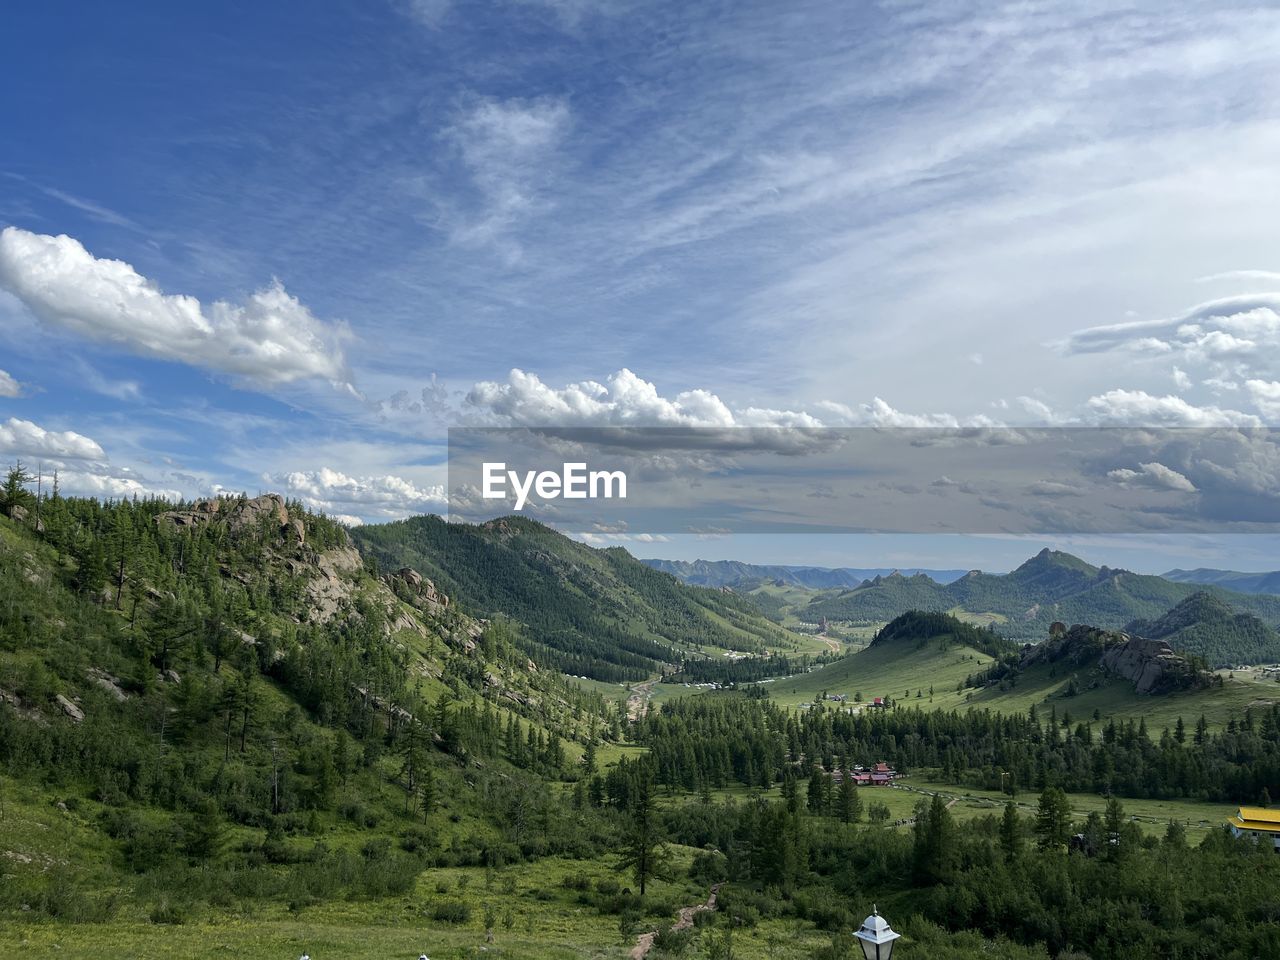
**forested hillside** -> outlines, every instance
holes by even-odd
[[[520,642],[538,662],[573,675],[613,681],[642,679],[666,664],[676,664],[701,646],[755,653],[792,647],[793,637],[765,617],[751,599],[723,590],[685,586],[672,576],[649,567],[621,548],[598,550],[572,540],[536,522],[515,516],[478,525],[451,524],[436,516],[422,516],[395,523],[357,528],[352,532],[358,544],[384,567],[412,566],[437,581],[445,591],[456,595],[471,614],[486,617],[499,612],[524,624]]]
[[[1191,595],[1160,617],[1150,620],[1135,620],[1125,627],[1126,632],[1148,637],[1165,640],[1177,650],[1201,656],[1216,668],[1242,664],[1274,663],[1280,660],[1280,632],[1250,613],[1238,613],[1218,595],[1203,590]]]
[[[359,553],[345,528],[274,496],[177,503],[25,497],[18,482],[0,500],[0,848],[0,951],[68,956],[349,956],[367,960],[395,955],[621,958],[648,943],[649,958],[849,960],[856,926],[872,901],[894,916],[910,951],[953,960],[1048,960],[1086,949],[1098,960],[1197,955],[1204,910],[1229,919],[1215,942],[1228,955],[1269,957],[1280,941],[1273,905],[1280,860],[1201,823],[1195,848],[1188,843],[1189,815],[1146,829],[1126,817],[1123,803],[1264,803],[1280,789],[1280,706],[1246,708],[1219,728],[1192,714],[1164,729],[1061,709],[1004,712],[936,710],[929,679],[892,691],[884,709],[786,708],[761,696],[770,685],[667,701],[629,724],[616,703],[582,691],[531,652],[562,655],[553,627],[601,644],[626,625],[661,651],[683,651],[687,670],[710,635],[725,644],[776,630],[734,594],[689,589],[615,551],[596,551],[518,521],[478,528],[455,540],[429,517],[414,565],[384,544]],[[1009,653],[1000,636],[938,613],[899,616],[863,652],[786,682],[865,681],[876,671],[946,662],[956,679]],[[973,791],[1004,791],[1011,802],[960,822],[941,795],[917,801],[912,787],[861,789],[833,773],[878,760]],[[1065,790],[1110,796],[1104,813],[1076,814]],[[683,927],[673,922],[682,905],[703,903],[714,884],[715,907]],[[804,669],[808,661],[772,658],[743,671]],[[1028,790],[1039,795],[1032,815],[1013,801]]]
[[[62,810],[73,855],[54,869],[20,850],[0,894],[0,909],[28,908],[66,919],[106,918],[121,910],[149,910],[155,922],[180,922],[189,912],[241,903],[305,903],[403,894],[430,864],[504,863],[570,851],[594,853],[613,843],[617,827],[605,817],[569,816],[555,798],[554,783],[579,778],[578,745],[621,735],[617,709],[532,663],[516,647],[519,629],[505,620],[481,624],[410,570],[377,579],[366,570],[343,527],[274,496],[174,504],[156,500],[104,503],[58,497],[9,499],[0,520],[0,767],[22,797],[34,790]],[[0,834],[14,798],[0,795]]]

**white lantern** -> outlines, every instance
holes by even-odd
[[[888,923],[878,914],[878,910],[873,905],[873,914],[867,917],[859,931],[854,935],[860,941],[866,960],[890,960],[895,942],[901,935],[893,931]]]

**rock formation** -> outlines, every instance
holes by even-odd
[[[1106,673],[1132,682],[1138,694],[1158,694],[1204,686],[1212,677],[1175,651],[1167,642],[1135,636],[1126,633],[1077,624],[1067,629],[1053,629],[1049,638],[1041,643],[1024,648],[1019,667],[1023,669],[1042,663],[1098,668]]]

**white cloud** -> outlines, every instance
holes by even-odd
[[[477,382],[465,396],[465,406],[473,421],[489,425],[544,427],[644,427],[749,428],[764,429],[785,428],[808,429],[855,426],[940,428],[993,427],[1000,424],[982,414],[963,418],[950,414],[914,414],[899,410],[880,397],[854,407],[826,400],[811,404],[814,411],[731,405],[707,389],[695,388],[667,397],[660,394],[655,384],[624,368],[600,382],[588,379],[558,388],[548,385],[535,374],[513,368],[506,382]]]
[[[750,407],[733,409],[716,395],[704,389],[684,391],[671,398],[661,396],[655,385],[624,368],[606,379],[605,383],[587,380],[557,388],[545,384],[537,375],[514,368],[505,383],[483,382],[475,384],[466,397],[466,406],[486,422],[518,426],[673,426],[718,428],[737,427],[822,427],[824,422],[806,412]]]
[[[107,472],[87,470],[64,470],[59,473],[59,483],[63,493],[111,499],[123,499],[157,497],[172,501],[184,499],[181,491],[156,485],[139,478]]]
[[[581,532],[575,535],[588,545],[596,545],[625,542],[640,543],[668,543],[671,538],[665,535],[644,533],[636,534],[614,533]]]
[[[1186,368],[1200,369],[1202,385],[1214,392],[1237,389],[1240,379],[1255,383],[1274,381],[1280,374],[1280,292],[1225,298],[1202,304],[1184,314],[1171,318],[1092,327],[1076,332],[1061,345],[1069,355],[1121,351],[1182,356],[1181,364],[1173,367],[1174,384],[1180,392],[1191,390],[1196,382]],[[1256,416],[1210,407],[1198,408],[1170,397],[1152,399],[1140,391],[1114,391],[1107,396],[1145,416],[1153,414],[1161,418],[1154,422],[1207,426],[1259,422]],[[1266,391],[1249,390],[1248,395],[1262,415],[1273,419],[1280,414],[1280,406],[1269,401]],[[1089,403],[1095,408],[1109,404],[1096,398]]]
[[[0,425],[0,454],[11,456],[22,456],[55,459],[103,461],[107,458],[100,444],[85,436],[71,431],[49,431],[28,420],[11,418]]]
[[[549,178],[551,157],[571,126],[571,113],[566,102],[556,98],[499,100],[486,98],[470,103],[444,132],[444,137],[455,146],[482,200],[479,210],[464,215],[453,214],[452,238],[463,245],[481,245],[500,241],[507,228],[547,205],[543,192]],[[521,253],[517,245],[507,242],[506,251],[509,259],[517,259]]]
[[[1196,487],[1186,476],[1158,462],[1141,463],[1139,470],[1124,468],[1109,471],[1106,476],[1124,485],[1141,485],[1155,488],[1189,493],[1196,492]]]
[[[9,398],[16,398],[22,395],[22,385],[6,371],[0,369],[0,397]]]
[[[276,280],[238,305],[221,300],[205,306],[193,296],[166,293],[123,261],[95,258],[73,237],[41,235],[9,226],[0,233],[0,285],[14,294],[41,320],[53,326],[145,356],[184,363],[267,387],[307,379],[322,379],[349,390],[351,377],[339,343],[345,336],[344,329],[321,322]]]
[[[1246,389],[1255,404],[1264,415],[1272,421],[1280,420],[1280,381],[1266,381],[1258,379],[1252,379],[1245,382]]]
[[[1088,420],[1103,425],[1185,427],[1261,426],[1261,420],[1256,416],[1238,411],[1211,406],[1197,406],[1180,397],[1172,395],[1154,396],[1144,391],[1117,389],[1090,398],[1087,402]]]
[[[310,508],[343,518],[344,523],[355,518],[372,519],[399,519],[413,514],[443,510],[447,504],[445,492],[442,486],[418,487],[412,482],[397,476],[354,477],[325,467],[314,471],[297,471],[284,474],[264,475],[264,482],[282,488],[282,493],[299,498]]]

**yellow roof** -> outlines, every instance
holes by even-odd
[[[1245,820],[1270,822],[1280,826],[1280,810],[1274,810],[1266,808],[1256,807],[1243,807],[1239,807],[1238,818]]]
[[[1240,829],[1258,832],[1280,833],[1280,812],[1263,808],[1253,807],[1241,807],[1237,815],[1229,818],[1228,822]]]

